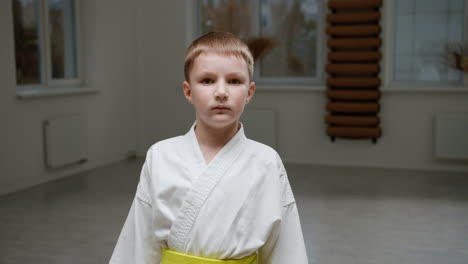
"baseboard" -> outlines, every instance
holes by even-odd
[[[112,164],[118,162],[125,160],[126,158],[119,154],[119,157],[99,162],[91,163],[87,163],[82,165],[78,167],[67,170],[62,173],[53,175],[46,173],[25,178],[22,178],[4,183],[0,185],[0,197],[28,189],[41,184],[57,180],[79,174]]]
[[[468,167],[429,167],[431,168],[425,167],[407,167],[387,165],[378,165],[362,164],[358,164],[331,162],[307,162],[303,161],[291,160],[286,158],[282,160],[285,164],[298,165],[322,166],[329,166],[347,168],[359,168],[382,169],[400,170],[419,171],[426,171],[445,172],[449,172],[468,173]]]

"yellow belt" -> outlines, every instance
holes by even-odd
[[[164,248],[163,247],[162,252],[161,264],[213,264],[217,263],[232,264],[257,264],[257,257],[256,253],[244,258],[240,259],[220,260],[218,259],[204,258],[196,256],[184,254],[179,252]]]

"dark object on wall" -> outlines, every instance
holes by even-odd
[[[371,139],[375,143],[381,135],[380,120],[378,116],[380,109],[379,101],[381,80],[379,76],[381,55],[380,49],[381,43],[380,34],[381,30],[380,23],[380,8],[383,0],[328,0],[328,7],[330,12],[327,17],[327,23],[326,32],[329,38],[327,42],[328,48],[328,63],[325,68],[328,77],[326,82],[328,102],[326,108],[329,113],[325,118],[327,125],[327,134],[334,142],[336,137],[354,139]]]
[[[446,47],[446,53],[444,57],[444,60],[445,64],[454,69],[458,70],[462,72],[468,73],[468,42],[462,42],[452,42],[447,44]]]
[[[245,41],[250,50],[255,61],[261,58],[271,51],[274,47],[278,45],[278,43],[271,38],[267,37],[263,37],[265,38],[256,38]]]

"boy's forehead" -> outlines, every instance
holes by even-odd
[[[222,53],[210,52],[205,52],[200,54],[194,59],[193,64],[193,65],[197,65],[198,67],[202,66],[210,66],[211,61],[220,59],[223,60],[234,60],[231,62],[229,62],[229,65],[234,65],[230,63],[233,63],[239,62],[244,66],[245,64],[246,69],[245,69],[248,73],[247,64],[244,59],[240,56],[236,56],[235,54]]]
[[[214,58],[218,58],[220,57],[230,59],[239,59],[243,61],[244,61],[241,55],[240,55],[233,53],[223,52],[207,51],[203,51],[193,60],[196,61],[197,61],[197,59],[203,56],[203,57]]]
[[[191,62],[188,67],[187,76],[186,75],[187,80],[191,78],[191,76],[196,76],[205,72],[218,72],[219,70],[224,71],[235,72],[243,74],[245,73],[247,77],[251,81],[251,67],[248,62],[246,58],[243,56],[244,54],[233,51],[206,50],[202,50],[195,53],[192,57]],[[218,67],[225,68],[222,70]]]

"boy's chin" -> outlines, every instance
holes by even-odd
[[[229,128],[227,127],[238,125],[239,121],[238,119],[229,118],[223,117],[216,117],[214,118],[208,122],[204,122],[206,125],[212,128],[216,129],[220,129]]]

